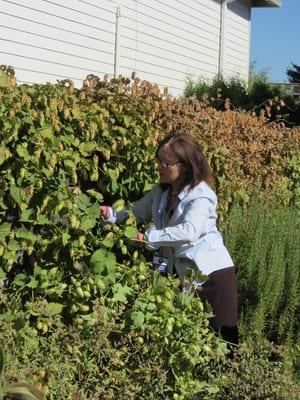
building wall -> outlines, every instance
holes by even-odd
[[[92,73],[101,75],[105,73],[113,74],[115,17],[114,12],[115,1],[103,0],[99,1],[95,0],[82,1],[76,0],[15,0],[11,1],[0,0],[0,64],[9,64],[15,68],[18,81],[32,83],[49,81],[54,83],[57,79],[70,78],[79,86],[87,74]]]
[[[127,74],[132,70],[136,70],[142,78],[146,77],[149,81],[154,81],[161,85],[166,85],[174,92],[181,92],[184,87],[185,78],[189,73],[193,78],[204,77],[213,77],[218,71],[220,16],[220,5],[218,1],[206,0],[199,1],[189,0],[169,0],[153,1],[141,0],[137,1],[129,0],[123,2],[122,12],[121,55],[120,70],[122,74]]]
[[[224,76],[238,76],[247,82],[249,74],[250,59],[251,13],[250,1],[245,0],[241,0],[228,3],[226,19],[225,37],[224,60],[223,70]]]
[[[219,72],[220,63],[221,0],[100,0],[25,0],[0,0],[0,64],[9,64],[15,68],[18,82],[35,83],[67,78],[74,80],[76,85],[80,86],[83,79],[90,73],[102,76],[106,73],[113,76],[114,68],[116,14],[117,6],[121,6],[121,13],[119,30],[118,73],[128,76],[135,70],[140,78],[155,82],[161,86],[168,86],[172,94],[177,95],[181,94],[188,74],[195,79],[200,77],[211,79]],[[225,76],[237,73],[247,80],[249,67],[250,6],[248,0],[237,0],[228,6],[226,14],[223,60],[223,72]]]

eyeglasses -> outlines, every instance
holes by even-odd
[[[179,161],[171,163],[166,162],[162,161],[159,159],[157,159],[159,165],[164,168],[170,168],[175,165],[178,164],[182,163],[184,161]]]

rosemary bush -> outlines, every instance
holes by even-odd
[[[299,323],[300,301],[299,295],[300,291],[300,237],[299,216],[296,210],[288,207],[268,208],[259,200],[253,198],[246,210],[237,205],[232,208],[229,218],[229,222],[224,233],[226,243],[236,264],[239,284],[240,312],[240,320],[241,332],[254,332],[264,336],[268,339],[280,343],[288,342],[291,344],[299,342]]]

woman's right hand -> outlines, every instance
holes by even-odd
[[[110,207],[103,205],[104,206],[100,206],[101,212],[101,216],[104,220],[107,219],[108,219],[111,214],[111,212]]]

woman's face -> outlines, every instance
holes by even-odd
[[[158,170],[160,179],[160,183],[164,183],[174,185],[172,184],[181,183],[185,178],[186,172],[186,168],[183,162],[179,159],[177,155],[173,153],[170,147],[167,143],[159,149],[158,154]]]

